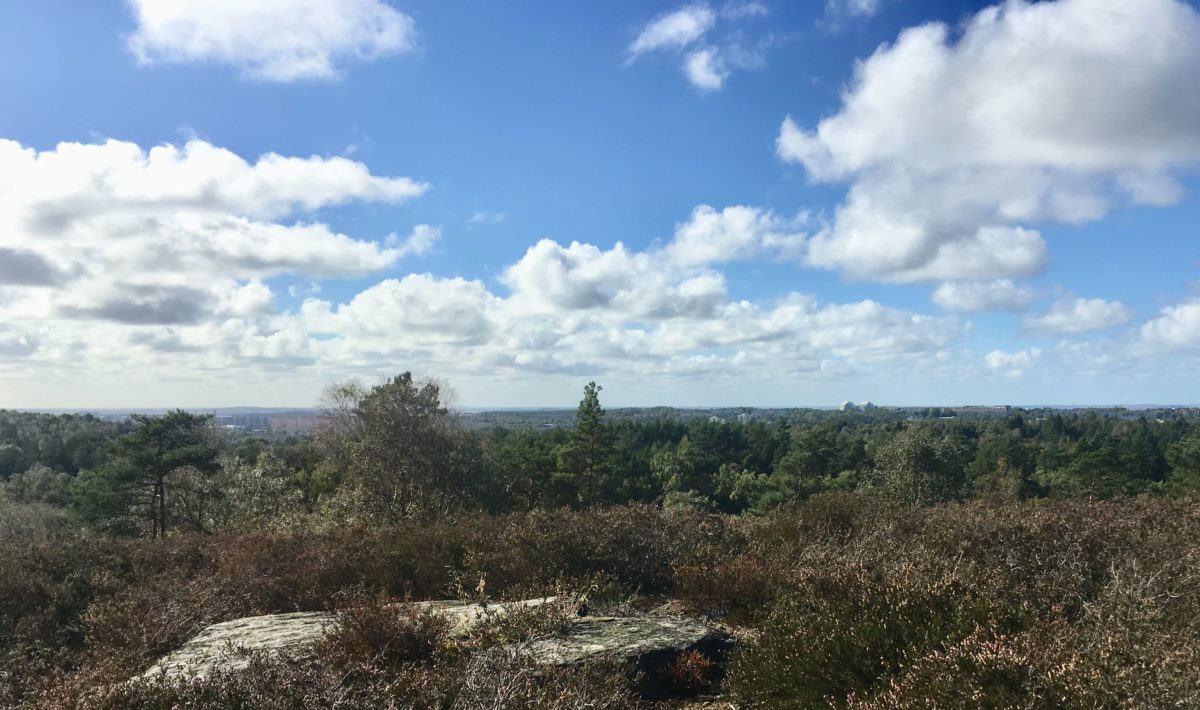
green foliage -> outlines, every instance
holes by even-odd
[[[16,503],[39,503],[63,508],[69,503],[71,478],[68,474],[54,471],[42,464],[36,464],[28,470],[10,477],[6,483],[0,484],[0,495]]]
[[[131,422],[112,422],[101,420],[91,415],[56,415],[0,410],[0,481],[38,465],[73,475],[84,469],[94,469],[104,461],[107,446],[116,438],[128,432],[132,427]]]
[[[323,433],[319,443],[325,454],[325,465],[337,471],[340,487],[326,503],[327,514],[348,522],[391,522],[413,516],[432,516],[461,505],[471,485],[468,473],[479,469],[482,459],[477,440],[459,429],[442,400],[439,386],[434,382],[417,383],[411,374],[406,372],[368,390],[352,383],[331,389],[327,411],[335,424]]]
[[[122,425],[72,415],[61,417],[0,412],[0,470],[10,471],[9,499],[70,506],[77,517],[96,530],[119,534],[158,534],[158,528],[214,531],[376,524],[412,517],[431,518],[453,511],[484,510],[494,512],[647,502],[677,508],[761,515],[826,492],[875,489],[903,501],[927,503],[972,498],[1001,502],[1028,498],[1149,494],[1188,495],[1200,489],[1199,428],[1191,412],[1155,411],[1156,419],[1134,418],[1124,410],[1078,412],[1009,410],[1003,413],[930,420],[946,410],[907,413],[881,409],[852,414],[794,410],[773,421],[760,416],[725,422],[716,416],[686,420],[661,418],[674,410],[621,410],[616,420],[599,405],[600,386],[589,382],[571,427],[473,432],[447,410],[439,385],[403,374],[371,388],[352,383],[331,388],[327,411],[333,424],[314,439],[235,439],[222,441],[221,466],[180,467],[166,477],[172,491],[162,496],[139,482],[148,465],[103,444],[106,436],[140,426],[137,421]],[[80,461],[96,464],[79,470]]]
[[[193,529],[202,529],[195,510],[204,494],[180,479],[189,470],[202,477],[210,474],[216,468],[217,444],[207,415],[194,415],[179,409],[159,417],[137,415],[133,417],[135,428],[112,445],[108,460],[101,468],[78,479],[72,494],[75,509],[89,523],[114,532],[129,534],[140,533],[153,538],[165,536],[169,527],[182,523]]]
[[[1168,490],[1178,494],[1190,494],[1194,495],[1200,493],[1200,435],[1195,435],[1179,440],[1171,444],[1166,453],[1166,458],[1170,467],[1170,473],[1166,483]]]
[[[902,502],[924,505],[957,499],[962,493],[965,463],[962,453],[952,440],[935,436],[922,428],[908,427],[882,444],[875,454],[875,468],[873,484],[886,494]]]
[[[949,564],[926,566],[905,561],[883,568],[851,563],[831,568],[802,569],[788,578],[795,590],[778,600],[762,623],[762,636],[738,655],[730,671],[732,692],[739,698],[753,705],[815,707],[853,695],[875,692],[878,684],[899,671],[913,654],[923,655],[947,643],[955,643],[989,620],[986,602],[973,596],[970,589],[956,578]]]
[[[189,510],[194,530],[207,532],[217,531],[248,532],[256,530],[293,529],[302,525],[306,511],[302,490],[294,472],[283,459],[270,450],[265,450],[251,463],[238,458],[227,456],[222,459],[218,469],[209,476],[193,469],[180,472],[178,485],[190,494],[184,500],[191,505]]]
[[[531,430],[525,429],[512,432],[494,431],[487,442],[485,452],[492,477],[492,489],[486,493],[487,506],[493,510],[531,510],[538,507],[554,508],[572,503],[575,498],[572,482],[557,474],[557,459],[555,451],[560,444],[559,437],[539,434]]]
[[[604,412],[599,401],[599,393],[602,388],[594,382],[589,382],[584,389],[584,395],[576,413],[575,424],[567,439],[557,450],[558,471],[574,484],[577,504],[585,506],[605,502],[612,498],[607,495],[611,475],[612,437],[604,421]]]

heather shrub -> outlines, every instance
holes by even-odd
[[[339,614],[339,623],[327,628],[313,651],[317,658],[348,674],[373,675],[392,672],[396,669],[410,665],[431,663],[448,647],[450,624],[446,617],[427,610],[406,606],[397,606],[396,601],[384,595],[367,595],[360,592],[349,595],[348,604]]]
[[[787,570],[771,566],[762,556],[750,554],[746,556],[711,560],[706,562],[679,565],[676,569],[678,584],[677,595],[690,611],[714,618],[724,618],[735,623],[749,623],[775,600],[786,586]]]
[[[692,694],[711,690],[720,679],[720,670],[716,663],[706,655],[694,650],[688,650],[681,653],[661,672],[672,688],[678,689],[678,694]]]
[[[846,706],[855,710],[905,710],[919,708],[959,708],[978,707],[999,708],[1050,707],[1044,700],[1031,693],[1034,671],[1031,667],[1032,659],[1010,639],[1002,636],[993,638],[979,630],[963,639],[936,649],[916,658],[902,673],[888,678],[886,684],[874,695],[852,693],[846,700]]]
[[[729,685],[736,698],[751,704],[813,707],[857,693],[872,692],[880,682],[903,667],[906,660],[965,637],[989,620],[989,605],[969,589],[951,569],[937,564],[905,561],[883,568],[847,560],[843,566],[799,568],[792,577],[794,591],[777,601],[761,624],[758,637],[736,652],[730,671]]]
[[[505,644],[522,643],[560,635],[569,629],[572,619],[576,618],[577,612],[575,605],[562,603],[547,603],[536,606],[510,608],[501,613],[491,614],[472,627],[469,638],[477,645],[486,648]]]
[[[517,599],[564,593],[585,597],[590,607],[656,606],[669,596],[682,608],[746,628],[724,684],[737,702],[750,706],[961,707],[1188,707],[1200,704],[1200,508],[1195,501],[1150,498],[953,504],[910,508],[870,494],[826,494],[764,516],[734,516],[649,506],[482,516],[383,527],[205,536],[177,535],[154,541],[87,537],[37,522],[0,541],[0,706],[81,707],[388,707],[589,707],[628,707],[628,678],[615,683],[594,669],[577,677],[534,668],[497,650],[505,643],[535,640],[561,629],[570,610],[555,606],[519,611],[486,623],[456,651],[442,653],[438,632],[385,607],[395,599],[478,598]],[[252,614],[352,608],[358,617],[315,661],[256,661],[257,674],[227,674],[190,685],[164,681],[112,686],[138,673],[208,624]],[[701,677],[698,665],[674,668],[682,679]]]
[[[64,692],[43,694],[31,704],[38,708],[72,710],[266,710],[315,710],[329,708],[363,710],[393,707],[449,709],[455,707],[456,674],[449,668],[439,669],[416,665],[396,672],[352,679],[320,661],[287,659],[259,655],[251,658],[249,666],[239,671],[217,672],[205,677],[187,680],[162,677],[92,688],[75,695]]]
[[[457,710],[635,710],[643,705],[633,690],[633,681],[619,662],[599,661],[573,667],[545,667],[536,665],[502,648],[497,648],[472,656],[466,663],[460,678],[461,684],[453,708]]]
[[[491,525],[474,527],[466,540],[462,574],[464,588],[474,588],[480,579],[485,579],[489,589],[501,593],[511,588],[536,584],[552,589],[556,583],[593,582],[597,573],[611,578],[623,589],[651,594],[661,594],[671,589],[674,578],[672,567],[686,537],[679,526],[653,506],[635,505],[624,507],[582,511],[561,510],[502,516],[493,519]]]
[[[88,689],[79,695],[45,694],[32,704],[45,709],[104,710],[322,710],[329,708],[360,710],[387,708],[418,708],[436,710],[603,710],[633,709],[642,706],[620,666],[612,663],[592,663],[570,668],[546,668],[497,649],[464,658],[440,657],[430,664],[408,663],[369,673],[357,665],[353,673],[345,673],[341,666],[318,660],[297,660],[260,655],[251,658],[248,668],[190,680],[146,679],[130,683]]]

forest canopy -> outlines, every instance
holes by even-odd
[[[458,511],[498,512],[647,503],[719,512],[760,514],[829,491],[861,491],[920,505],[975,499],[997,500],[1134,495],[1182,496],[1200,490],[1200,425],[1190,412],[1159,412],[1152,418],[1125,411],[1011,409],[965,415],[942,409],[838,411],[796,410],[785,416],[684,418],[653,411],[612,420],[600,403],[601,386],[588,382],[571,427],[477,428],[450,407],[443,386],[405,372],[371,387],[352,382],[331,386],[323,403],[326,424],[312,436],[269,440],[219,431],[207,417],[180,411],[111,423],[86,415],[50,415],[0,411],[0,492],[6,505],[38,505],[59,511],[64,521],[116,534],[158,536],[176,530],[201,532],[385,522],[442,516]]]

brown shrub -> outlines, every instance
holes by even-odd
[[[756,626],[757,640],[745,643],[727,685],[750,701],[785,707],[812,702],[909,708],[933,697],[939,706],[958,706],[963,698],[988,697],[1001,706],[1020,694],[1036,707],[1200,705],[1200,504],[1189,500],[1128,499],[953,505],[908,509],[862,495],[834,495],[759,519],[639,506],[601,510],[540,512],[313,534],[253,534],[144,541],[34,535],[0,541],[0,703],[67,707],[91,697],[102,707],[195,707],[227,707],[270,695],[269,683],[286,684],[265,707],[317,707],[342,697],[348,708],[448,693],[453,702],[467,668],[478,675],[476,698],[525,696],[537,708],[557,688],[574,702],[589,692],[612,700],[607,687],[520,670],[510,679],[476,656],[383,664],[402,670],[348,676],[331,661],[273,666],[259,677],[229,676],[189,688],[102,689],[135,673],[208,624],[252,614],[342,608],[353,591],[396,598],[442,598],[486,580],[485,594],[507,599],[589,589],[593,599],[674,596],[691,609]],[[367,638],[379,619],[366,623],[348,658],[372,657],[387,639]],[[502,633],[518,639],[556,621],[516,615]]]
[[[416,664],[431,664],[447,646],[450,623],[444,615],[409,605],[398,605],[394,599],[382,594],[369,595],[359,592],[349,596],[348,606],[338,613],[339,622],[326,630],[313,651],[318,659],[345,673],[372,675],[391,672],[398,668]]]

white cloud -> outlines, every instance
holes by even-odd
[[[221,296],[221,303],[220,310],[236,317],[252,317],[259,314],[271,313],[273,306],[273,294],[270,287],[258,280],[252,280],[244,284],[229,286]]]
[[[707,4],[692,4],[659,16],[649,22],[627,49],[627,53],[631,59],[648,52],[664,49],[679,49],[687,46],[700,39],[716,25],[717,15]]]
[[[728,2],[723,5],[721,9],[721,17],[731,20],[740,20],[750,18],[758,18],[770,16],[770,9],[764,4],[760,2],[750,1],[748,2]]]
[[[1007,352],[999,350],[995,350],[987,354],[984,359],[986,366],[991,370],[1015,379],[1020,377],[1037,364],[1043,352],[1040,348],[1034,347],[1029,349],[1013,352]]]
[[[989,281],[945,282],[933,292],[932,299],[938,306],[947,311],[964,313],[999,310],[1022,311],[1029,307],[1037,298],[1036,292],[1029,288],[1019,287],[1006,278]]]
[[[481,282],[456,278],[437,278],[429,274],[411,274],[399,279],[387,279],[355,295],[348,303],[336,306],[324,301],[312,299],[305,302],[301,310],[305,327],[311,331],[335,333],[349,339],[364,339],[381,338],[412,347],[443,343],[481,343],[491,339],[494,318],[492,314],[498,306],[498,299],[487,291]]]
[[[0,194],[0,211],[16,229],[0,233],[0,247],[38,254],[68,279],[62,284],[0,287],[7,324],[0,324],[0,382],[53,379],[69,371],[95,384],[119,377],[142,383],[222,380],[242,385],[226,397],[238,400],[258,382],[281,376],[317,382],[387,373],[399,366],[453,377],[540,378],[608,372],[647,378],[712,377],[764,381],[779,377],[825,380],[887,361],[898,367],[921,367],[961,337],[965,328],[956,318],[921,315],[875,302],[823,303],[797,292],[758,302],[731,299],[721,266],[745,259],[795,259],[804,247],[803,216],[789,220],[755,208],[697,206],[665,242],[644,250],[542,240],[504,270],[498,290],[479,280],[416,274],[384,279],[346,297],[309,297],[295,310],[281,310],[270,276],[285,273],[293,277],[292,297],[303,295],[307,283],[339,271],[329,266],[349,251],[356,276],[432,245],[437,230],[422,224],[392,248],[337,235],[322,225],[269,222],[227,213],[229,197],[198,198],[178,183],[165,203],[128,197],[97,217],[78,187],[46,204],[8,188]],[[45,224],[40,209],[71,216],[57,221],[53,238],[28,226]],[[269,203],[283,189],[269,180],[258,193]],[[324,201],[307,195],[281,204],[300,205]],[[232,227],[206,232],[207,219]],[[249,203],[247,212],[263,213],[272,211]],[[205,399],[216,391],[205,385]]]
[[[845,16],[864,18],[872,17],[878,13],[882,4],[882,0],[826,0],[826,14],[829,19]]]
[[[240,67],[249,78],[287,82],[296,80],[337,78],[346,61],[371,61],[381,56],[411,51],[416,44],[413,19],[380,0],[140,0],[129,0],[138,24],[127,44],[141,64],[164,63],[215,62]]]
[[[700,205],[694,209],[688,221],[676,225],[674,237],[663,251],[671,262],[684,266],[691,266],[764,257],[798,259],[807,235],[798,230],[806,220],[806,214],[794,220],[785,220],[761,209],[745,206],[730,206],[719,211],[709,205]]]
[[[363,164],[340,158],[293,158],[268,153],[252,163],[229,151],[195,139],[181,148],[163,145],[147,151],[134,144],[110,140],[99,144],[64,143],[51,150],[40,152],[0,139],[0,275],[16,269],[24,277],[5,280],[5,315],[12,321],[45,322],[94,320],[132,326],[199,324],[226,317],[257,318],[271,314],[273,294],[263,280],[286,273],[311,279],[361,276],[388,267],[404,256],[427,251],[439,232],[422,224],[396,249],[341,234],[316,221],[301,221],[320,208],[354,202],[398,204],[422,193],[427,187],[411,179],[373,176]],[[79,332],[80,324],[62,326],[63,332]]]
[[[1109,328],[1128,322],[1133,316],[1133,312],[1126,306],[1118,302],[1096,298],[1090,299],[1070,297],[1057,300],[1043,315],[1025,318],[1022,325],[1031,332],[1062,334],[1087,332]]]
[[[715,41],[709,40],[721,22],[734,23],[766,16],[769,12],[765,5],[755,2],[727,3],[718,13],[705,3],[692,4],[652,19],[626,50],[627,63],[631,63],[643,55],[654,52],[682,53],[681,69],[691,85],[702,93],[721,90],[734,69],[755,69],[765,65],[764,51],[773,41],[768,38],[751,47],[744,46],[740,33],[732,33]]]
[[[388,245],[394,247],[398,258],[424,255],[430,252],[435,244],[441,237],[441,228],[424,224],[420,224],[415,226],[410,234],[402,239],[397,234],[390,234],[384,240]]]
[[[477,225],[487,225],[500,224],[505,220],[506,216],[503,212],[496,212],[476,211],[467,221],[468,229]]]
[[[773,303],[757,304],[727,301],[721,287],[711,291],[704,275],[670,285],[656,307],[671,310],[670,314],[647,314],[648,305],[635,304],[618,294],[601,294],[592,301],[568,301],[563,298],[531,308],[522,282],[513,281],[513,293],[506,297],[489,292],[481,282],[418,274],[379,283],[340,305],[314,300],[307,301],[298,316],[303,330],[337,336],[309,344],[309,349],[339,361],[386,368],[398,358],[434,366],[446,375],[507,373],[525,375],[611,371],[629,375],[686,376],[736,372],[749,379],[787,373],[821,377],[837,362],[841,370],[938,351],[962,336],[962,326],[953,319],[918,315],[872,302],[821,305],[811,297],[793,293]],[[577,242],[566,248],[546,241],[531,249],[531,255],[553,251],[558,255],[638,259],[639,254],[626,252],[620,257]],[[709,299],[702,309],[687,305],[694,298]],[[615,287],[620,291],[638,288],[625,280]]]
[[[1142,325],[1140,332],[1141,343],[1152,348],[1163,349],[1179,349],[1200,347],[1200,300],[1193,300],[1163,308],[1157,316]]]
[[[502,281],[514,291],[514,300],[532,312],[555,314],[592,310],[618,312],[629,318],[654,319],[688,316],[699,317],[707,315],[725,296],[724,279],[717,274],[709,272],[684,274],[650,253],[631,252],[620,243],[606,251],[589,244],[574,242],[564,247],[550,240],[541,240],[527,251],[523,258],[504,272]]]
[[[693,52],[688,55],[684,63],[685,73],[689,81],[698,89],[702,91],[712,91],[721,89],[729,74],[724,61],[714,48],[705,48]]]
[[[6,169],[0,176],[0,198],[11,204],[12,200],[30,200],[28,219],[47,227],[69,222],[79,214],[120,214],[140,204],[157,209],[221,212],[247,217],[270,218],[355,201],[402,202],[422,194],[429,186],[411,179],[372,176],[364,164],[341,157],[287,157],[272,153],[264,154],[252,164],[231,151],[200,140],[191,140],[183,146],[161,145],[145,150],[134,143],[112,140],[97,144],[61,143],[52,150],[39,152],[10,140],[0,139],[0,162]]]
[[[1040,222],[1080,223],[1102,217],[1115,200],[1154,205],[1168,204],[1182,194],[1173,172],[1200,163],[1200,102],[1195,102],[1194,78],[1200,71],[1200,14],[1180,0],[1062,0],[1032,3],[1013,1],[978,12],[955,42],[947,25],[935,23],[909,29],[859,64],[838,112],[806,131],[789,117],[781,126],[776,149],[781,159],[802,165],[813,180],[852,184],[828,231],[814,239],[811,263],[862,278],[905,281],[935,279],[1021,277],[1039,272],[1048,259],[1041,236],[1027,225]],[[998,247],[1008,252],[1003,260],[991,257]]]
[[[653,320],[708,315],[724,299],[726,290],[723,276],[711,269],[716,264],[761,258],[794,259],[804,245],[805,235],[796,229],[796,220],[787,220],[753,207],[733,206],[718,210],[705,204],[695,208],[687,221],[677,224],[673,238],[660,248],[642,252],[631,251],[619,242],[609,250],[574,242],[567,247],[546,239],[531,247],[522,259],[505,270],[502,281],[513,290],[515,298],[537,312],[556,312],[608,308],[632,318]]]

